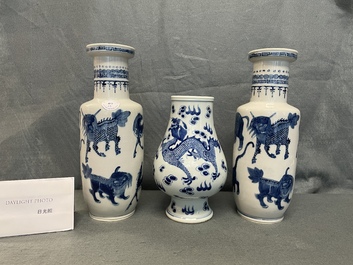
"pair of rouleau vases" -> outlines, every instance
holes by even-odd
[[[293,190],[296,162],[296,150],[298,141],[299,111],[287,104],[287,95],[289,71],[289,63],[297,58],[297,51],[288,49],[262,49],[249,52],[249,58],[254,64],[253,78],[250,102],[238,108],[236,115],[235,138],[233,156],[233,187],[237,209],[240,215],[250,220],[265,223],[271,223],[280,221],[289,205]],[[134,49],[128,46],[116,44],[93,44],[87,46],[87,52],[94,56],[95,74],[95,99],[81,105],[81,171],[84,197],[92,217],[99,220],[122,220],[132,215],[138,201],[142,180],[143,148],[143,123],[141,106],[129,99],[127,59],[133,57]],[[155,156],[153,169],[155,181],[160,190],[171,196],[171,201],[166,210],[167,216],[172,220],[184,223],[199,223],[212,219],[213,213],[207,199],[221,190],[227,178],[227,166],[225,157],[216,133],[213,117],[213,97],[199,96],[172,96],[170,117],[166,132]]]

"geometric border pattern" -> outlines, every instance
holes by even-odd
[[[287,57],[295,59],[297,59],[297,53],[288,52],[280,51],[282,52],[278,51],[277,52],[273,51],[273,52],[264,51],[262,52],[256,52],[249,54],[249,59],[253,58],[264,57]]]
[[[288,88],[287,86],[252,86],[251,88],[251,92],[254,97],[257,93],[258,98],[259,97],[262,95],[266,96],[270,96],[272,98],[275,96],[286,98],[286,96]]]
[[[133,55],[135,54],[135,51],[131,49],[124,48],[111,46],[103,45],[99,45],[101,46],[95,46],[86,48],[87,53],[88,52],[95,51],[111,51],[116,52],[127,53]]]
[[[128,91],[129,82],[127,81],[122,81],[104,80],[95,80],[94,83],[94,87],[96,91],[101,90],[102,90],[104,93],[106,89],[110,90],[113,89],[115,94],[119,89],[121,91],[123,88],[124,92]]]
[[[252,84],[282,84],[287,85],[288,83],[289,76],[288,75],[274,74],[254,74],[252,78]]]
[[[94,78],[113,78],[124,79],[128,79],[128,70],[120,69],[95,69],[94,72]]]

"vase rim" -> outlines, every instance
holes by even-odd
[[[91,43],[93,44],[88,44],[86,47],[86,52],[92,55],[108,55],[113,56],[111,55],[121,56],[129,58],[133,57],[135,53],[135,48],[132,47],[127,45],[114,43]]]
[[[293,49],[285,48],[264,48],[260,49],[257,49],[253,50],[248,53],[248,57],[250,61],[254,61],[266,59],[275,59],[273,58],[280,59],[290,61],[294,61],[296,60],[298,55],[298,51]]]
[[[214,97],[210,96],[197,96],[179,95],[172,95],[171,98],[172,101],[197,101],[208,102],[212,102],[214,101]]]

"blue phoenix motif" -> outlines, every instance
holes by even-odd
[[[100,109],[94,114],[85,114],[82,119],[83,133],[86,137],[86,149],[85,162],[88,163],[88,154],[91,150],[90,144],[92,141],[94,151],[101,157],[107,156],[102,152],[98,152],[98,144],[101,142],[105,142],[105,151],[108,151],[110,148],[110,141],[114,141],[115,145],[115,151],[116,155],[120,154],[120,149],[118,145],[120,140],[120,136],[118,136],[118,127],[124,127],[127,121],[131,111],[124,111],[120,109],[112,113],[110,118],[102,119],[104,120],[97,121],[96,115],[102,110]],[[84,142],[84,139],[80,140]]]
[[[83,174],[86,179],[90,179],[91,183],[91,189],[89,190],[93,198],[96,203],[102,203],[96,196],[97,191],[101,198],[105,198],[104,194],[106,194],[108,198],[114,206],[119,204],[115,201],[115,197],[126,200],[131,196],[125,196],[125,190],[132,185],[132,177],[130,173],[124,172],[119,171],[120,167],[118,166],[112,174],[109,179],[93,174],[92,173],[92,168],[90,168],[88,164],[86,165],[82,163],[82,170]]]

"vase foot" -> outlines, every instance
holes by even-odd
[[[243,218],[247,220],[255,223],[264,224],[273,224],[281,222],[284,218],[284,217],[274,219],[258,218],[248,216],[242,213],[238,210],[237,209],[238,214]]]
[[[209,220],[213,217],[213,213],[212,209],[208,206],[208,198],[186,199],[173,197],[170,204],[166,210],[166,214],[171,220],[182,223],[201,223]]]
[[[102,217],[96,216],[90,213],[89,214],[92,219],[99,221],[108,222],[112,222],[124,220],[132,216],[135,212],[135,210],[133,211],[128,214],[122,216],[114,217]]]

